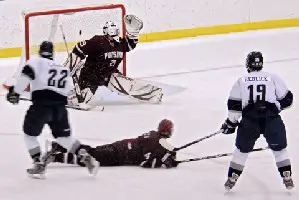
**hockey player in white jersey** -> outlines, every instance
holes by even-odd
[[[18,104],[20,95],[29,84],[32,92],[32,103],[26,114],[24,121],[23,130],[25,134],[24,139],[30,155],[34,163],[34,167],[27,169],[27,173],[31,176],[38,178],[43,177],[45,172],[47,163],[50,162],[53,157],[50,151],[44,158],[46,159],[41,159],[41,148],[37,137],[40,135],[45,124],[48,124],[56,141],[70,152],[74,153],[82,158],[87,165],[86,165],[90,173],[94,173],[98,164],[94,163],[94,159],[82,149],[80,149],[81,145],[80,142],[71,136],[71,131],[68,118],[68,113],[65,107],[67,103],[67,95],[70,90],[69,84],[71,80],[69,70],[53,61],[53,44],[47,41],[41,42],[39,53],[40,57],[29,59],[23,69],[20,77],[16,85],[10,88],[6,98],[11,104]]]
[[[286,133],[285,126],[279,114],[282,111],[291,106],[293,99],[293,94],[286,86],[283,80],[276,75],[262,71],[263,65],[263,55],[259,52],[252,52],[248,54],[246,61],[247,74],[239,78],[233,86],[227,103],[228,109],[228,116],[221,128],[223,134],[230,134],[235,132],[236,127],[238,127],[236,139],[236,147],[228,172],[228,178],[224,186],[228,191],[233,188],[243,171],[248,154],[252,151],[256,141],[262,133],[275,157],[277,167],[284,184],[288,190],[294,187],[292,177],[292,173],[290,159],[286,149],[287,145]],[[240,123],[238,121],[242,115]],[[261,171],[260,176],[264,176]]]

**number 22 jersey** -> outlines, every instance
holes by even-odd
[[[57,104],[55,103],[63,104],[67,104],[67,96],[71,88],[71,81],[70,72],[68,68],[66,68],[50,59],[41,57],[35,57],[37,58],[32,58],[27,61],[22,71],[20,79],[15,87],[15,91],[20,94],[26,86],[30,83],[31,98],[34,103]]]

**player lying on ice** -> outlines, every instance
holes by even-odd
[[[113,143],[104,145],[98,146],[94,148],[88,145],[83,145],[83,148],[93,157],[100,163],[100,166],[139,166],[147,168],[156,168],[163,167],[170,168],[175,167],[178,165],[175,159],[176,157],[176,152],[172,151],[175,149],[165,140],[171,136],[173,131],[173,124],[171,120],[164,119],[159,123],[157,131],[153,130],[140,136],[136,138],[120,140]],[[73,164],[77,164],[81,166],[85,166],[84,162],[81,161],[75,154],[67,153],[65,149],[56,142],[51,143],[53,153],[52,162],[61,163]]]
[[[118,68],[124,57],[125,53],[134,49],[138,42],[139,33],[143,26],[143,22],[134,15],[126,15],[124,21],[126,25],[126,36],[121,39],[119,29],[115,23],[110,21],[106,22],[103,28],[103,35],[96,35],[91,38],[92,39],[80,41],[73,49],[64,65],[70,69],[74,84],[74,88],[68,97],[68,101],[69,105],[75,105],[84,108],[88,108],[92,103],[92,99],[99,86],[105,86],[110,90],[120,95],[126,95],[132,98],[145,102],[156,103],[160,103],[163,95],[162,89],[152,85],[123,76]]]

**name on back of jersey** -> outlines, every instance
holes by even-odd
[[[248,82],[259,81],[265,81],[263,82],[271,81],[271,77],[263,76],[257,76],[255,77],[245,77],[243,78],[244,82]]]

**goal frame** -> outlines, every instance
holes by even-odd
[[[78,8],[60,9],[56,9],[43,11],[31,12],[24,14],[24,26],[25,34],[25,58],[27,61],[30,57],[30,29],[29,31],[30,23],[30,18],[37,16],[46,15],[64,14],[78,12],[82,12],[92,10],[100,10],[117,9],[117,8],[122,10],[122,37],[124,38],[126,35],[126,29],[124,21],[124,18],[126,14],[126,10],[124,5],[122,4],[111,4],[109,5],[88,6],[84,7],[84,6]],[[123,63],[122,61],[123,67],[123,75],[127,76],[126,56],[125,52],[124,51]]]

